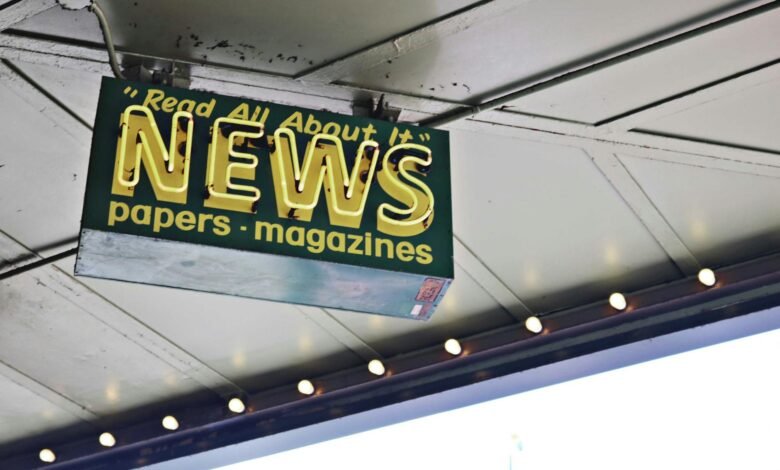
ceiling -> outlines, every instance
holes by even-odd
[[[73,276],[73,257],[0,281],[0,441],[4,445],[64,427],[82,428],[154,414],[171,399],[291,387],[302,377],[316,377],[435,345],[450,337],[465,337],[565,309],[604,300],[612,291],[630,292],[695,275],[701,266],[720,268],[780,250],[780,65],[780,8],[767,1],[668,0],[526,1],[379,1],[255,2],[250,0],[174,2],[103,0],[123,63],[167,59],[179,61],[194,88],[350,114],[354,101],[383,94],[391,106],[401,108],[401,120],[415,122],[505,97],[499,105],[443,126],[451,132],[456,280],[433,318],[428,323]],[[101,76],[110,74],[99,24],[88,10],[66,10],[53,1],[0,2],[0,176],[0,273],[73,247],[79,230],[91,136]]]

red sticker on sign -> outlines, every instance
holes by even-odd
[[[423,283],[417,295],[416,300],[422,302],[430,303],[435,301],[444,286],[445,282],[444,280],[432,278],[427,278]]]

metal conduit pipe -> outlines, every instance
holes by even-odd
[[[50,264],[73,255],[77,254],[77,248],[73,248],[63,252],[50,256],[8,271],[0,274],[0,282],[18,275]]]
[[[94,12],[99,22],[103,35],[109,58],[109,62],[112,70],[116,78],[123,80],[127,78],[123,74],[119,66],[116,55],[113,39],[107,19],[104,12],[96,0],[93,0],[90,6],[90,11]]]
[[[498,108],[520,98],[552,87],[563,83],[665,48],[768,12],[780,7],[780,1],[776,0],[771,2],[669,37],[621,52],[608,54],[601,58],[560,73],[554,73],[529,83],[524,83],[515,90],[484,102],[478,105],[462,107],[419,121],[419,125],[429,127],[439,127],[463,119],[471,117],[481,112]]]

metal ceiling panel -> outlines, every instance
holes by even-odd
[[[333,316],[383,356],[388,357],[409,352],[416,349],[442,343],[450,337],[462,337],[472,335],[488,329],[510,324],[515,320],[505,311],[464,271],[456,263],[455,279],[435,314],[428,322],[418,322],[384,316],[368,315],[344,311],[328,310]]]
[[[596,55],[651,34],[665,31],[670,26],[701,15],[715,12],[736,2],[719,0],[702,0],[690,1],[658,0],[651,2],[639,0],[602,0],[574,3],[562,0],[519,2],[518,8],[504,15],[476,25],[456,35],[443,38],[406,55],[346,78],[342,81],[365,87],[473,103],[481,101],[487,96],[524,82],[583,58]]]
[[[78,421],[78,419],[63,409],[53,404],[21,385],[0,375],[0,421],[0,443],[46,431],[50,429],[66,426]]]
[[[780,152],[780,135],[777,131],[777,124],[780,120],[780,81],[771,81],[713,101],[708,102],[693,108],[643,124],[640,130],[691,139],[763,149]]]
[[[533,311],[544,312],[602,299],[614,290],[631,290],[676,278],[678,273],[659,246],[584,151],[574,148],[533,143],[509,138],[461,132],[452,132],[453,161],[453,198],[455,234]]]
[[[52,267],[48,267],[16,276],[0,283],[0,299],[2,323],[0,330],[0,361],[11,364],[14,368],[90,411],[100,415],[114,413],[198,390],[200,385],[101,320],[110,305],[73,290],[66,280],[67,275]]]
[[[677,94],[778,59],[780,55],[776,46],[780,40],[780,10],[776,9],[717,30],[621,63],[517,100],[510,108],[524,112],[583,122],[596,123]],[[645,2],[648,8],[658,8],[657,2]],[[683,5],[689,2],[676,2]]]
[[[78,233],[89,149],[89,142],[81,142],[59,125],[47,117],[48,108],[37,109],[9,89],[6,83],[0,83],[0,102],[4,104],[0,110],[0,139],[3,143],[3,150],[0,154],[0,211],[1,229],[31,248],[39,248],[73,238]]]
[[[360,358],[311,320],[293,305],[176,289],[88,278],[79,278],[153,329],[192,354],[218,372],[247,389],[256,390],[287,383],[294,383],[304,377],[319,375],[359,364]]]
[[[113,0],[101,2],[109,20],[118,48],[153,56],[222,64],[288,75],[296,74],[310,68],[333,60],[419,26],[472,4],[474,0],[405,0],[390,2],[375,0],[356,2],[349,0],[323,0],[308,2],[233,0],[229,3],[200,0],[183,3],[152,0],[122,1]],[[90,12],[53,10],[40,14],[15,27],[20,30],[93,42],[102,43],[97,21]]]
[[[14,65],[49,93],[55,97],[82,120],[90,126],[94,124],[101,79],[99,74],[49,66],[22,62],[16,62]]]
[[[702,264],[716,267],[741,261],[764,254],[780,250],[780,180],[770,177],[756,176],[646,159],[621,156],[621,160],[662,213],[688,248]]]
[[[39,34],[98,44],[103,44],[103,38],[98,21],[94,14],[85,9],[79,10],[69,10],[58,8],[54,8],[45,11],[14,25],[11,29],[28,33]]]

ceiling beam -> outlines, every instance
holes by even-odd
[[[605,177],[669,257],[684,277],[695,275],[701,267],[699,262],[689,250],[665,218],[618,157],[613,153],[606,151],[591,150],[586,152],[599,170]]]
[[[57,6],[57,0],[18,0],[9,2],[4,7],[0,7],[0,31],[7,29],[37,14]]]
[[[295,77],[302,81],[325,83],[329,83],[370,68],[388,60],[392,60],[421,48],[433,42],[458,33],[484,21],[501,16],[529,0],[491,0],[484,1],[434,21],[408,32],[366,48],[339,58],[323,65],[312,68]]]

